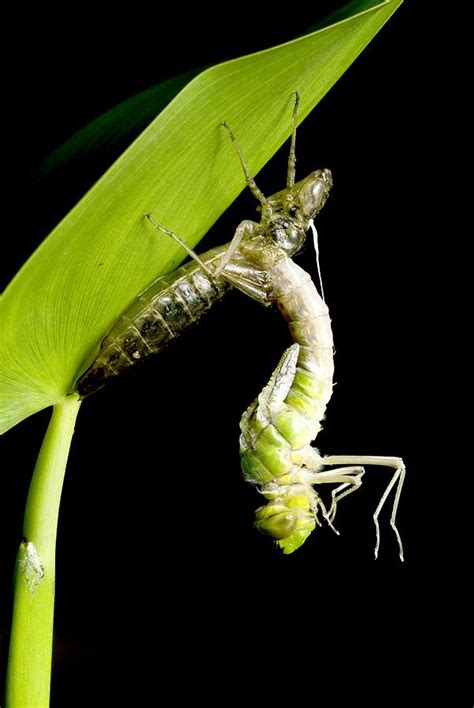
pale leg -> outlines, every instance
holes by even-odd
[[[322,461],[324,465],[366,465],[387,466],[395,469],[395,472],[382,497],[374,513],[373,518],[376,530],[376,535],[375,558],[377,558],[380,544],[380,532],[378,518],[387,498],[397,481],[398,483],[396,491],[390,520],[390,524],[394,531],[398,542],[400,559],[404,560],[402,541],[396,525],[396,516],[402,488],[404,482],[406,470],[403,460],[397,457],[367,456],[356,456],[336,455],[324,457]]]
[[[336,535],[340,535],[336,528],[333,525],[329,518],[329,514],[323,502],[318,495],[317,503],[314,510],[314,517],[317,524],[321,525],[318,518],[317,514],[318,506],[320,507],[324,518],[330,527]]]
[[[334,489],[331,493],[332,497],[332,501],[330,509],[329,514],[331,521],[335,521],[334,520],[337,510],[337,505],[338,501],[357,489],[358,489],[360,485],[356,487],[352,486],[348,483],[344,483]],[[343,493],[340,493],[344,490],[348,490]]]
[[[332,491],[332,502],[328,513],[324,515],[328,523],[339,536],[339,534],[332,524],[335,517],[337,505],[338,501],[348,495],[360,488],[365,470],[360,466],[353,466],[351,467],[346,467],[315,473],[312,478],[312,484],[318,484],[325,483],[330,484],[339,483],[338,487]]]

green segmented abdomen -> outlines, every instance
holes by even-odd
[[[222,278],[214,280],[204,272],[198,264],[191,262],[173,272],[154,281],[125,311],[102,341],[99,351],[92,363],[76,382],[75,390],[84,397],[93,393],[104,385],[107,379],[120,374],[151,355],[159,352],[173,339],[191,324],[195,322],[219,299],[230,289],[230,284]],[[227,249],[226,245],[207,251],[200,259],[212,270],[218,263]]]
[[[328,309],[320,297],[309,275],[289,258],[273,268],[271,275],[277,305],[288,322],[294,341],[299,345],[288,350],[263,391],[242,417],[240,446],[242,470],[248,480],[258,484],[264,484],[288,474],[303,464],[310,444],[320,430],[326,407],[332,392],[333,366],[333,339]]]
[[[281,362],[275,373],[277,377],[264,390],[244,415],[241,422],[242,433],[240,442],[242,470],[247,480],[259,484],[264,484],[291,472],[294,466],[301,464],[301,451],[305,449],[314,438],[314,426],[306,416],[310,400],[305,393],[304,405],[300,406],[302,399],[298,391],[300,387],[298,379],[301,373],[303,378],[306,372],[297,371],[296,364],[300,349],[296,344],[286,352],[282,361],[290,355],[291,368],[282,375]],[[287,393],[283,401],[275,400],[275,391],[286,388]]]

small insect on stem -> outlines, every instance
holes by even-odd
[[[34,593],[37,587],[43,578],[45,573],[41,561],[34,544],[24,539],[21,544],[18,559],[18,563],[24,576],[24,579],[31,593]]]

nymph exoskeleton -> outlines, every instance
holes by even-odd
[[[245,220],[238,226],[231,242],[198,256],[186,246],[178,236],[155,221],[151,214],[145,215],[153,226],[175,239],[192,257],[192,261],[153,282],[124,312],[102,341],[93,361],[75,383],[75,390],[83,397],[93,393],[104,385],[108,379],[121,373],[152,355],[161,351],[168,342],[180,335],[188,325],[193,323],[232,287],[237,289],[265,305],[271,305],[275,299],[270,271],[280,262],[294,255],[302,248],[310,224],[324,205],[332,184],[330,170],[317,170],[295,184],[295,149],[298,96],[296,96],[293,113],[293,130],[286,188],[268,198],[264,196],[251,176],[234,135],[228,126],[224,124],[238,152],[248,185],[260,204],[261,215],[260,222]]]

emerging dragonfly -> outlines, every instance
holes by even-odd
[[[189,249],[177,235],[157,223],[149,213],[147,217],[156,228],[175,239],[192,257],[192,261],[153,282],[125,311],[104,339],[94,360],[76,382],[75,389],[83,398],[102,387],[108,379],[121,373],[148,357],[161,351],[168,342],[180,335],[187,326],[193,323],[233,286],[266,306],[274,304],[273,267],[296,254],[303,247],[310,224],[324,205],[332,185],[332,174],[326,169],[315,171],[299,182],[295,184],[295,152],[298,98],[297,93],[293,111],[293,127],[287,177],[287,187],[266,199],[251,176],[238,143],[230,128],[224,124],[237,150],[248,186],[260,203],[261,215],[260,223],[246,220],[239,225],[231,242],[199,256]]]
[[[330,170],[317,170],[295,184],[295,153],[298,98],[297,93],[293,111],[293,128],[285,189],[267,198],[260,191],[250,173],[237,140],[228,126],[224,124],[235,146],[249,187],[260,203],[261,222],[242,221],[230,243],[198,256],[175,234],[157,223],[149,213],[147,217],[154,226],[176,240],[194,260],[151,284],[127,309],[102,342],[99,354],[75,384],[80,396],[86,396],[103,386],[108,378],[121,373],[141,360],[159,351],[206,311],[232,286],[265,305],[276,304],[287,321],[296,344],[288,350],[266,387],[241,419],[241,452],[243,472],[248,480],[258,484],[269,503],[257,511],[256,527],[274,537],[284,553],[290,553],[300,547],[318,523],[319,508],[331,528],[338,502],[360,486],[365,464],[394,467],[395,472],[374,514],[377,558],[380,540],[378,516],[391,490],[398,480],[391,520],[403,561],[403,548],[396,524],[396,514],[405,472],[403,460],[394,457],[346,456],[321,457],[310,444],[320,429],[326,406],[332,394],[333,360],[333,342],[328,310],[308,274],[290,259],[303,247],[309,227],[315,232],[313,220],[324,205],[332,185]],[[312,486],[321,483],[338,484],[332,493],[332,503],[328,512]],[[346,465],[322,472],[324,466]]]
[[[243,415],[241,421],[240,449],[242,470],[247,480],[258,485],[268,504],[257,510],[255,524],[257,529],[272,536],[286,555],[298,549],[320,522],[318,518],[319,508],[330,527],[338,534],[332,523],[340,500],[359,488],[365,471],[363,465],[390,466],[395,471],[373,515],[376,531],[375,559],[380,545],[379,515],[390,492],[398,480],[390,522],[398,540],[400,560],[404,560],[402,543],[396,524],[396,515],[405,473],[405,466],[402,459],[395,457],[349,455],[335,455],[323,457],[310,444],[319,432],[327,403],[332,394],[333,358],[332,334],[327,307],[319,296],[309,276],[293,263],[287,267],[294,286],[292,291],[279,299],[279,306],[290,323],[295,343],[285,353],[269,381],[257,398]],[[332,492],[332,503],[328,511],[313,486],[319,484],[338,484]],[[328,471],[324,467],[336,467]]]

